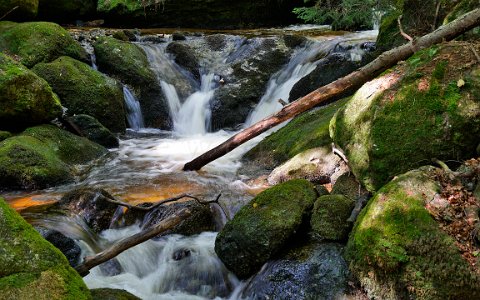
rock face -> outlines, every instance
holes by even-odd
[[[0,16],[5,16],[5,20],[31,20],[36,16],[38,12],[39,0],[5,0],[0,3]],[[17,10],[13,8],[18,7]]]
[[[312,232],[315,237],[326,240],[341,241],[346,240],[351,227],[351,223],[347,222],[355,205],[355,201],[342,195],[326,195],[318,198],[314,205],[311,221]]]
[[[112,132],[102,125],[98,120],[91,116],[83,114],[79,114],[73,116],[69,118],[69,121],[73,123],[82,133],[86,138],[107,148],[115,148],[119,146],[119,142],[115,135],[112,134]]]
[[[249,1],[243,0],[234,2],[223,0],[196,0],[192,1],[180,0],[172,1],[168,0],[162,1],[149,0],[142,2],[134,0],[120,0],[116,1],[98,0],[98,11],[109,24],[120,24],[124,26],[131,25],[139,27],[145,26],[156,27],[210,28],[227,28],[260,27],[294,23],[296,19],[292,12],[292,8],[302,6],[303,1],[299,0],[289,1]]]
[[[480,297],[480,277],[461,255],[453,239],[444,232],[424,207],[440,190],[440,184],[432,179],[432,168],[424,168],[401,175],[380,189],[360,215],[351,234],[346,250],[346,257],[351,270],[360,281],[370,298],[387,299],[410,299],[414,298],[431,299],[470,299]]]
[[[128,85],[132,87],[140,103],[146,126],[166,129],[170,128],[171,124],[168,108],[162,92],[159,86],[155,75],[150,68],[145,52],[137,46],[131,43],[122,41],[109,37],[102,37],[95,42],[94,47],[98,65],[100,70]]]
[[[73,299],[90,299],[90,293],[79,274],[70,267],[67,260],[60,251],[45,240],[22,218],[0,198],[0,249],[0,291],[3,299]]]
[[[60,102],[58,98],[52,91],[48,83],[23,66],[4,54],[0,52],[0,104],[2,108],[0,111],[0,129],[21,130],[29,126],[51,121],[55,118],[61,116],[62,110]]]
[[[38,18],[44,20],[54,21],[59,22],[70,21],[70,22],[78,20],[92,19],[92,17],[95,17],[97,1],[93,0],[39,0],[39,14]]]
[[[216,90],[211,106],[212,116],[212,127],[214,130],[224,128],[233,128],[239,124],[243,123],[254,106],[259,102],[267,87],[266,85],[273,74],[281,69],[288,61],[291,49],[286,46],[283,39],[267,38],[254,38],[245,40],[243,45],[237,52],[231,67],[233,70],[232,74],[225,78],[226,84]]]
[[[479,120],[480,110],[480,69],[469,62],[477,61],[469,45],[461,42],[453,42],[423,50],[412,57],[402,66],[397,67],[386,74],[364,85],[336,115],[332,120],[331,133],[336,144],[345,151],[350,167],[357,179],[371,191],[376,190],[396,175],[420,166],[434,157],[444,161],[453,160],[457,161],[475,156],[475,150],[479,142],[480,124]],[[476,50],[480,52],[480,44],[475,43]]]
[[[293,235],[296,231],[301,230],[301,226],[309,214],[317,195],[313,185],[309,181],[297,179],[275,186],[261,193],[239,211],[231,221],[227,222],[224,228],[218,235],[215,242],[215,252],[228,268],[241,278],[246,278],[256,272],[260,267],[277,253]]]
[[[269,263],[256,275],[251,279],[243,291],[242,296],[248,299],[306,299],[340,299],[345,293],[348,274],[348,267],[342,256],[343,246],[331,243],[326,243],[322,244],[309,244],[296,247],[281,257]]]
[[[46,80],[50,85],[55,93],[59,96],[63,106],[67,108],[67,113],[71,115],[78,114],[87,114],[93,116],[109,129],[115,132],[124,132],[126,128],[125,121],[126,118],[123,103],[123,93],[118,83],[114,80],[93,69],[88,65],[67,56],[63,56],[50,63],[38,63],[32,70],[38,75]]]
[[[0,143],[0,188],[11,189],[37,189],[55,185],[73,180],[74,173],[72,168],[74,164],[79,164],[88,162],[105,154],[107,150],[99,145],[91,142],[84,138],[81,138],[51,125],[43,125],[30,128],[21,134],[7,139]]]
[[[346,103],[347,99],[333,103],[328,106],[307,112],[289,122],[287,125],[264,139],[244,156],[248,164],[252,164],[258,166],[262,166],[267,169],[272,169],[281,163],[308,149],[322,147],[326,151],[331,148],[332,140],[329,135],[329,124],[332,117],[338,109]]]
[[[90,189],[87,188],[83,189],[77,189],[67,193],[63,196],[59,202],[55,204],[55,207],[64,210],[71,215],[80,215],[94,232],[98,233],[109,228],[118,205],[108,202],[104,197],[111,197],[106,191],[99,189]]]
[[[89,62],[89,58],[86,52],[70,35],[67,31],[57,24],[46,22],[26,22],[12,26],[0,32],[0,50],[7,54],[18,56],[20,62],[29,68],[40,62],[50,62],[61,56],[68,56],[84,62]]]

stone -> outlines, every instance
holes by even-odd
[[[139,300],[141,299],[128,292],[124,290],[119,289],[101,288],[96,288],[98,289],[94,289],[90,290],[90,291],[92,295],[92,300]]]
[[[69,262],[70,266],[75,267],[79,264],[81,257],[81,251],[80,247],[76,244],[74,240],[66,236],[60,232],[55,230],[43,228],[44,227],[34,227],[42,236],[45,239],[62,252],[65,256]]]
[[[351,214],[351,213],[355,206],[355,201],[342,195],[326,195],[318,198],[315,203],[310,223],[312,228],[312,233],[314,237],[324,240],[343,241],[347,238],[352,224],[347,221]]]
[[[119,141],[117,137],[109,130],[104,126],[96,119],[88,115],[82,114],[69,117],[69,121],[73,123],[78,128],[79,128],[84,136],[90,140],[107,148],[115,148],[119,147]]]

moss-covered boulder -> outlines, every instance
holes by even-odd
[[[335,112],[347,102],[347,98],[321,108],[315,109],[305,113],[294,119],[284,127],[268,136],[250,151],[246,153],[244,157],[248,164],[261,165],[268,169],[272,169],[281,163],[308,149],[322,147],[326,150],[331,148],[332,140],[329,135],[329,123]]]
[[[55,93],[59,96],[63,106],[67,108],[67,114],[85,114],[93,116],[109,129],[115,132],[124,132],[126,128],[125,121],[126,117],[125,115],[123,93],[119,84],[114,80],[93,69],[88,65],[84,63],[67,56],[62,56],[49,63],[38,63],[32,70],[39,76],[45,79],[50,85]]]
[[[224,228],[218,235],[215,242],[215,252],[228,268],[241,278],[246,278],[259,270],[262,265],[280,250],[301,226],[308,217],[317,195],[313,185],[305,180],[299,179],[283,183],[266,190],[258,195],[239,211],[231,221],[227,222]]]
[[[38,11],[38,18],[44,20],[54,21],[59,22],[63,22],[67,21],[72,22],[78,20],[87,20],[95,18],[96,14],[96,10],[97,0],[38,0],[39,4]]]
[[[1,131],[0,129],[0,141],[2,141],[12,136],[12,134],[10,132],[6,131]]]
[[[339,241],[346,240],[351,227],[351,223],[347,222],[355,205],[355,201],[342,195],[327,195],[319,197],[315,203],[310,223],[312,228],[312,232],[314,236],[321,239]]]
[[[157,81],[157,77],[150,68],[147,57],[144,51],[136,45],[129,42],[121,41],[111,37],[101,37],[94,43],[94,47],[98,66],[101,71],[111,76],[132,87],[140,103],[146,126],[151,127],[155,127],[167,129],[171,125],[168,108],[161,89]]]
[[[0,143],[0,188],[7,189],[37,189],[64,183],[73,180],[74,176],[74,165],[85,163],[91,160],[99,157],[108,151],[99,145],[60,129],[49,124],[30,128],[21,134],[7,139]]]
[[[124,290],[105,288],[97,288],[99,289],[94,289],[90,290],[92,297],[93,300],[139,300],[141,299],[137,297]]]
[[[48,242],[38,233],[2,199],[0,199],[0,289],[1,299],[91,299],[90,293],[79,274],[70,267],[68,262],[61,252]]]
[[[1,32],[0,33],[0,50],[5,53],[17,56],[21,63],[30,68],[40,62],[50,62],[61,56],[68,56],[84,62],[89,62],[89,57],[87,53],[70,35],[67,31],[57,24],[46,22],[27,22],[25,23],[20,23]]]
[[[470,44],[461,42],[451,42],[423,50],[412,57],[404,64],[389,71],[380,77],[364,85],[352,98],[345,107],[340,110],[332,120],[331,133],[334,140],[344,151],[349,160],[349,165],[355,176],[371,191],[377,190],[394,176],[422,165],[434,158],[446,161],[451,160],[460,160],[473,157],[480,138],[480,71]],[[480,52],[480,44],[476,42],[473,46]]]
[[[57,117],[61,116],[62,110],[60,102],[58,98],[53,92],[47,82],[39,77],[22,65],[4,54],[0,52],[0,129],[20,130],[33,125],[48,122]]]
[[[439,226],[424,206],[440,191],[440,184],[432,179],[431,171],[427,168],[412,171],[398,177],[380,189],[360,215],[351,234],[346,251],[346,257],[352,271],[366,290],[370,298],[381,299],[472,299],[480,297],[480,278],[478,274],[461,255],[453,239],[441,230]]]
[[[117,137],[109,130],[98,121],[98,120],[91,116],[83,114],[80,114],[69,117],[69,121],[75,125],[86,138],[107,148],[115,148],[119,146],[119,141]]]
[[[39,0],[4,0],[0,2],[0,16],[4,16],[4,20],[30,20],[36,17],[38,12]]]

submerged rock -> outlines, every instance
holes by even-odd
[[[417,167],[434,158],[446,161],[452,160],[456,161],[473,157],[480,138],[480,104],[478,96],[480,92],[480,72],[478,67],[471,63],[477,60],[471,50],[472,44],[460,42],[452,42],[422,50],[412,57],[404,64],[395,68],[378,78],[364,85],[336,115],[332,120],[331,133],[336,144],[343,149],[349,161],[349,165],[356,178],[370,191],[376,190],[396,175]],[[480,43],[474,46],[480,51]]]
[[[17,130],[22,130],[29,126],[45,123],[50,121],[62,115],[62,108],[58,97],[53,93],[51,88],[46,81],[42,79],[22,65],[4,54],[0,52],[0,129]]]
[[[346,250],[346,258],[354,275],[358,278],[370,298],[387,299],[471,299],[480,297],[480,276],[462,256],[454,240],[443,231],[425,207],[441,190],[441,185],[432,178],[432,167],[411,171],[397,177],[378,191],[360,215],[351,234]]]
[[[262,265],[278,253],[287,242],[301,227],[309,215],[317,195],[313,185],[305,180],[298,179],[283,183],[266,190],[258,195],[238,212],[232,220],[228,222],[218,235],[215,242],[215,251],[226,267],[241,278],[246,278],[260,269]]]
[[[41,62],[50,62],[61,56],[68,56],[84,62],[89,62],[89,57],[87,53],[70,35],[67,31],[57,24],[46,22],[27,22],[25,23],[19,23],[5,30],[0,31],[0,50],[7,54],[18,56],[19,62],[30,68]]]
[[[94,47],[98,65],[100,70],[128,85],[132,87],[140,103],[146,126],[166,129],[170,128],[171,124],[168,107],[154,72],[150,69],[147,57],[144,51],[136,45],[129,42],[121,41],[111,37],[101,37],[94,43]]]
[[[200,79],[200,66],[194,54],[192,49],[186,44],[181,42],[172,42],[167,46],[166,51],[174,56],[174,60],[177,64],[181,66],[189,72],[190,72],[195,79],[199,81]],[[174,41],[180,39],[175,39],[173,36]]]
[[[68,109],[66,114],[87,114],[92,116],[99,120],[105,126],[115,132],[124,132],[126,127],[125,122],[126,117],[123,102],[123,93],[119,84],[114,80],[93,69],[88,65],[69,57],[63,56],[50,63],[39,63],[32,69],[36,74],[45,79],[60,98],[63,105]]]
[[[0,142],[0,188],[11,189],[38,189],[63,183],[73,180],[75,164],[82,164],[104,155],[107,151],[105,148],[86,139],[77,136],[51,125],[43,125],[30,128],[19,135],[12,137]]]
[[[345,294],[347,286],[347,279],[349,274],[347,265],[342,256],[343,246],[331,243],[317,243],[298,246],[290,250],[285,254],[274,260],[267,263],[260,272],[250,279],[243,291],[242,296],[254,300],[266,299],[339,299]]]
[[[30,225],[0,198],[0,291],[2,299],[50,299],[54,300],[67,299],[90,299],[90,293],[82,279],[75,270],[70,267],[68,261],[62,253],[48,242]]]
[[[69,121],[73,123],[81,132],[86,138],[107,148],[117,148],[119,145],[119,141],[115,135],[98,121],[98,120],[91,116],[83,114],[80,114],[69,117]]]

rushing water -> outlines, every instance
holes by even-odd
[[[211,52],[199,58],[201,79],[197,81],[190,73],[175,63],[171,56],[166,53],[168,43],[160,44],[139,43],[145,51],[167,101],[174,126],[173,132],[144,128],[140,106],[133,93],[124,85],[124,93],[129,125],[133,129],[120,142],[120,146],[101,166],[95,167],[76,183],[27,196],[33,199],[58,198],[65,192],[79,186],[102,187],[124,201],[135,203],[157,201],[183,193],[194,194],[209,201],[221,193],[221,202],[231,216],[252,197],[250,188],[240,180],[241,175],[237,174],[241,156],[262,138],[257,138],[204,167],[201,172],[182,172],[182,167],[187,162],[231,137],[235,132],[220,131],[210,133],[210,104],[220,84],[218,74],[229,74],[233,62],[245,59],[250,53],[245,43],[245,37],[228,35],[225,47],[220,51]],[[107,275],[97,266],[84,280],[90,288],[107,287],[124,289],[144,299],[190,299],[221,298],[238,299],[242,286],[233,274],[229,273],[215,255],[213,248],[216,233],[203,233],[197,236],[189,237],[173,235],[157,240],[150,240],[121,254],[117,258],[123,272],[113,276]],[[265,84],[265,93],[244,124],[248,126],[280,110],[283,106],[278,100],[288,101],[290,92],[295,83],[315,69],[319,58],[324,56],[340,43],[353,43],[375,37],[372,33],[361,33],[312,41],[293,53],[289,63]],[[139,224],[124,228],[107,230],[98,236],[90,232],[82,220],[56,216],[31,221],[43,226],[58,230],[80,242],[84,255],[96,253],[117,240],[140,232]],[[202,37],[195,37],[190,40],[192,47],[200,47],[204,41]],[[353,60],[362,55],[361,50],[353,49],[349,52]],[[254,38],[252,44],[260,42],[260,38]]]

